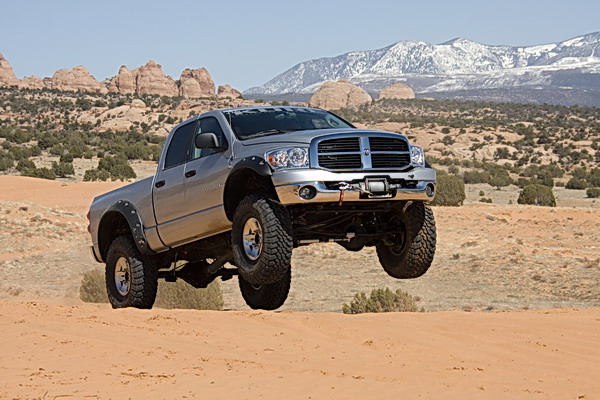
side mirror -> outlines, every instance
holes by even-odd
[[[226,149],[221,146],[217,137],[214,133],[201,133],[195,136],[195,147],[201,149],[211,149],[217,151],[223,151]]]

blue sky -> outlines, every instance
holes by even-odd
[[[340,54],[350,51],[380,48],[401,40],[420,40],[433,43],[441,43],[456,37],[464,37],[484,44],[529,45],[559,41],[600,30],[600,1],[563,0],[443,1],[319,1],[308,0],[300,1],[201,1],[105,0],[101,1],[69,0],[40,1],[22,0],[0,0],[0,52],[8,59],[19,78],[29,75],[50,76],[58,69],[85,65],[99,81],[115,75],[122,63],[133,69],[153,59],[162,65],[165,72],[177,79],[184,68],[206,67],[217,84],[229,83],[240,90],[259,85],[303,60]]]

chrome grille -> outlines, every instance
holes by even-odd
[[[321,167],[329,169],[361,169],[362,167],[361,154],[329,154],[327,155],[319,155],[319,163]]]
[[[381,151],[385,152],[390,151],[397,151],[408,152],[408,143],[404,140],[399,138],[377,137],[369,137],[369,145],[371,152]]]
[[[358,137],[352,137],[350,138],[344,138],[325,140],[319,142],[318,149],[319,153],[328,153],[333,152],[337,153],[342,152],[360,152],[360,145]]]
[[[345,137],[324,138],[323,140],[317,140],[311,147],[316,156],[317,166],[332,170],[337,170],[404,169],[410,166],[409,144],[404,137],[391,134],[377,134],[361,132],[354,135]]]
[[[402,167],[410,164],[410,156],[408,153],[404,154],[394,154],[376,153],[372,153],[371,159],[373,168],[393,168]]]

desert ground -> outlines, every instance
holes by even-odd
[[[434,263],[425,277],[402,282],[388,277],[380,267],[373,248],[352,254],[333,244],[304,247],[294,250],[292,288],[286,304],[277,312],[254,312],[243,303],[235,278],[222,283],[226,312],[180,310],[111,310],[109,306],[82,303],[77,296],[82,273],[102,266],[91,260],[85,214],[94,195],[122,186],[123,182],[64,182],[0,175],[0,376],[0,399],[110,398],[114,399],[211,398],[390,398],[404,395],[413,398],[546,398],[589,399],[600,398],[600,385],[596,380],[600,356],[600,206],[581,191],[556,189],[558,208],[517,205],[515,189],[498,190],[486,185],[469,185],[464,207],[434,207],[438,230],[438,247]],[[341,315],[341,306],[357,292],[385,286],[404,289],[416,297],[427,312],[360,315]],[[495,201],[491,205],[478,203],[480,189]]]

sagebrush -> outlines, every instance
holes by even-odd
[[[426,311],[423,307],[419,308],[417,304],[417,299],[405,291],[398,289],[394,292],[388,288],[379,288],[372,290],[368,298],[364,292],[355,294],[354,299],[348,304],[343,305],[342,310],[344,314],[378,313],[389,312],[422,312]]]
[[[203,289],[197,289],[181,280],[174,282],[168,282],[160,280],[158,286],[158,292],[154,306],[169,309],[222,310],[224,302],[220,282],[216,280]],[[80,288],[80,297],[82,301],[94,303],[107,303],[108,299],[107,295],[104,272],[98,269],[92,269],[84,274],[82,280]]]
[[[466,198],[464,181],[458,177],[451,175],[440,175],[438,178],[436,190],[436,196],[431,204],[438,206],[461,206]]]
[[[517,201],[519,205],[520,204],[536,205],[541,206],[556,207],[556,201],[552,189],[547,186],[538,184],[526,185],[520,193]]]

